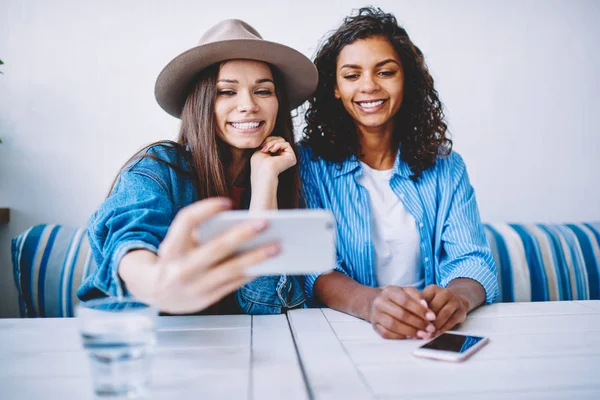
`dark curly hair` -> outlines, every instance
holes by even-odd
[[[452,142],[447,136],[447,125],[444,120],[443,106],[434,87],[434,82],[425,63],[423,53],[410,39],[406,31],[399,25],[393,14],[385,13],[379,8],[366,7],[358,10],[357,14],[346,17],[343,23],[322,45],[315,58],[315,63],[319,72],[319,86],[311,99],[305,115],[306,125],[301,143],[310,147],[315,157],[341,164],[343,160],[352,155],[360,158],[361,152],[359,140],[354,123],[341,102],[334,97],[337,59],[342,49],[357,40],[377,36],[384,36],[393,46],[400,58],[404,72],[404,97],[394,125],[394,141],[401,146],[401,159],[409,165],[413,173],[411,180],[416,181],[422,172],[435,164],[436,156],[448,156],[452,149]]]

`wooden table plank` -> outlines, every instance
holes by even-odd
[[[566,334],[580,332],[600,332],[600,314],[584,314],[580,315],[563,315],[511,317],[487,318],[469,318],[461,325],[459,330],[463,332],[482,335],[519,334],[527,334],[553,332]]]
[[[491,360],[477,360],[475,357],[467,362],[455,364],[415,358],[407,358],[406,363],[389,365],[371,365],[358,367],[377,396],[401,396],[407,398],[414,398],[418,396],[439,396],[463,394],[483,394],[489,392],[500,392],[508,389],[517,392],[528,392],[560,390],[581,387],[592,389],[600,392],[600,383],[598,379],[596,367],[600,362],[600,356],[576,356],[558,357],[553,359],[543,358]]]
[[[251,315],[211,315],[209,316],[166,316],[158,318],[156,326],[158,331],[183,330],[221,329],[251,329]]]
[[[54,377],[50,376],[38,377],[34,380],[30,378],[24,378],[16,379],[12,377],[5,377],[0,375],[0,393],[2,393],[2,399],[33,399],[56,400],[74,399],[81,400],[94,400],[91,380],[89,376],[81,377]]]
[[[203,317],[159,317],[158,322],[158,342],[153,359],[151,399],[194,398],[200,395],[205,398],[226,399],[248,399],[250,392],[251,316]],[[76,319],[26,319],[20,320],[0,320],[0,393],[8,398],[83,399],[92,398],[92,387],[88,359],[82,348]],[[284,321],[286,316],[277,316]]]
[[[309,396],[305,383],[292,335],[285,314],[275,316],[252,316],[252,362],[251,366],[252,382],[251,398],[256,400],[267,399],[275,399],[284,397],[288,400],[307,400]]]
[[[577,356],[600,356],[600,334],[596,332],[580,332],[567,335],[549,332],[544,334],[520,335],[494,335],[484,349],[470,359],[469,363],[479,360],[537,358],[548,358],[551,363],[554,357]],[[380,365],[406,363],[406,359],[413,357],[412,352],[426,341],[416,340],[395,341],[378,339],[373,341],[347,341],[343,342],[345,349],[356,365]]]
[[[587,301],[577,301],[576,303],[595,310],[598,312],[600,312],[600,300],[589,300]]]
[[[563,400],[567,399],[588,400],[598,400],[599,393],[597,389],[593,388],[569,388],[564,390],[560,389],[535,391],[526,391],[528,392],[518,391],[504,390],[500,392],[492,392],[468,394],[462,393],[454,395],[450,394],[445,394],[441,398],[439,395],[431,396],[418,397],[418,400],[439,400],[443,398],[443,400],[537,400]],[[397,396],[398,395],[386,396],[378,396],[378,399],[385,400],[392,399],[396,400],[409,399],[413,400],[413,397]]]
[[[600,315],[595,308],[597,302],[548,302],[544,303],[506,303],[487,306],[471,314],[458,330],[467,333],[480,333],[490,337],[490,343],[465,363],[453,364],[418,358],[412,355],[413,350],[425,342],[418,340],[393,341],[381,339],[368,323],[339,312],[326,309],[321,310],[334,334],[373,397],[384,399],[411,399],[468,398],[473,399],[538,398],[600,398],[600,383],[595,372],[600,364]],[[303,364],[316,363],[324,356],[301,350]],[[298,314],[291,313],[292,319]]]
[[[0,319],[0,349],[2,353],[35,353],[69,351],[82,351],[80,336],[77,329],[78,327],[76,319],[58,318],[42,319]]]
[[[372,393],[338,339],[326,318],[320,309],[302,309],[288,312],[288,317],[302,363],[308,380],[309,388],[314,399],[359,398],[372,398]]]
[[[496,304],[480,307],[469,314],[469,318],[494,317],[504,317],[517,316],[521,317],[528,316],[555,315],[593,314],[595,311],[587,307],[582,303],[567,301],[557,301],[549,302],[509,303],[498,303],[500,306]]]

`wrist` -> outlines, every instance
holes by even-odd
[[[366,321],[371,322],[371,315],[374,299],[381,293],[381,289],[377,288],[365,287],[366,291],[366,295],[364,297],[365,301],[363,303],[362,309],[359,313],[360,318]]]
[[[479,283],[473,280],[465,278],[462,278],[451,281],[446,288],[451,291],[461,302],[469,312],[478,307],[485,302],[485,292]],[[484,292],[481,295],[478,291]]]
[[[278,175],[271,172],[258,172],[256,173],[251,173],[251,184],[253,188],[257,187],[262,189],[275,186],[275,188],[278,184]]]

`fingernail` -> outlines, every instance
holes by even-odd
[[[432,321],[436,319],[435,314],[432,312],[430,311],[426,313],[426,318],[430,321]]]
[[[435,328],[432,324],[428,324],[430,325],[427,325],[426,330],[431,333],[435,332]]]
[[[266,220],[257,220],[253,222],[253,226],[256,231],[259,232],[260,232],[267,228],[268,224]]]
[[[421,298],[420,302],[424,307],[428,308],[428,305],[426,301],[422,299]]]
[[[281,250],[280,246],[277,244],[272,244],[274,245],[270,245],[266,250],[266,251],[269,256],[273,256],[279,253]]]
[[[417,336],[422,339],[423,339],[427,338],[428,334],[424,331],[420,330],[417,332]]]

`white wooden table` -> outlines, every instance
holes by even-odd
[[[466,362],[457,364],[418,358],[411,355],[412,351],[424,342],[415,340],[395,341],[381,339],[368,323],[329,309],[308,309],[292,311],[288,315],[307,379],[311,396],[315,399],[471,399],[475,400],[500,399],[600,399],[600,300],[574,302],[509,303],[487,306],[473,312],[456,331],[488,336],[491,342]]]
[[[160,317],[158,323],[158,346],[154,364],[154,381],[151,399],[425,399],[600,399],[600,301],[583,302],[564,302],[501,304],[484,307],[472,313],[458,331],[489,336],[491,342],[464,364],[454,364],[416,358],[410,354],[422,341],[388,341],[377,336],[368,323],[328,309],[309,309],[292,311],[287,316],[238,316]],[[88,363],[77,332],[77,321],[73,319],[0,319],[0,399],[93,399]]]
[[[153,384],[150,399],[279,399],[284,392],[287,399],[301,400],[309,399],[286,315],[270,316],[242,316],[158,317],[158,347],[153,359]],[[87,358],[81,346],[76,319],[0,319],[0,399],[12,400],[29,399],[62,400],[73,399],[82,400],[93,399],[92,385]]]

